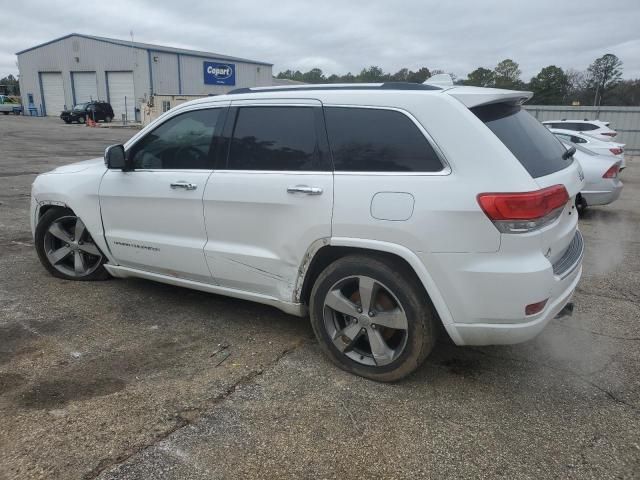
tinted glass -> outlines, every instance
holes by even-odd
[[[215,126],[221,109],[208,109],[188,112],[171,118],[148,134],[131,149],[128,154],[136,169],[212,169],[210,151]]]
[[[595,125],[587,123],[584,123],[580,125],[580,131],[590,131],[598,129],[599,127]]]
[[[316,119],[319,112],[319,107],[261,107],[242,107],[238,109],[230,147],[227,168],[235,170],[314,171],[330,170],[327,154],[321,155],[316,129]]]
[[[433,172],[442,170],[443,166],[437,155],[423,134],[409,118],[400,112],[389,110],[365,108],[325,107],[325,116],[328,135],[336,171],[401,172]]]
[[[587,143],[587,140],[584,139],[579,137],[573,136],[571,136],[571,141],[574,143],[580,144],[581,143]]]
[[[571,159],[565,160],[561,158],[565,150],[561,143],[556,140],[553,134],[528,113],[519,106],[501,103],[481,106],[471,109],[502,142],[512,153],[529,173],[534,178],[551,174],[565,168],[574,160]]]

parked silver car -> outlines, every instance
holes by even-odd
[[[585,179],[585,184],[584,188],[576,198],[576,205],[580,210],[584,210],[588,206],[607,205],[618,199],[623,189],[623,184],[619,179],[618,174],[621,168],[621,160],[609,155],[600,155],[580,145],[572,143],[562,137],[558,137],[563,144],[568,149],[575,146],[574,158],[578,161],[583,171]]]

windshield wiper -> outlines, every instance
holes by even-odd
[[[576,148],[575,146],[571,146],[562,154],[562,158],[563,160],[567,160],[571,158],[575,154],[576,150]]]

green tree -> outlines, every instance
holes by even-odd
[[[321,69],[317,68],[314,68],[306,72],[302,76],[302,81],[306,83],[312,83],[310,84],[319,83],[323,83],[327,81]]]
[[[495,79],[495,75],[493,71],[483,67],[479,67],[467,75],[467,78],[464,83],[466,85],[482,87],[490,87],[494,85]]]
[[[615,54],[606,54],[597,59],[589,66],[588,71],[590,75],[590,87],[594,92],[594,106],[600,105],[607,92],[620,81],[622,74],[622,62]]]
[[[360,73],[356,78],[357,82],[369,83],[373,83],[388,80],[388,74],[385,74],[381,68],[377,66],[370,66],[369,68],[363,69]]]
[[[433,75],[427,67],[423,67],[415,72],[409,70],[406,81],[416,83],[422,83]]]
[[[393,81],[399,82],[403,82],[407,81],[410,71],[406,68],[402,68],[402,69],[395,73],[390,76],[390,80]]]
[[[636,106],[640,105],[640,79],[633,80],[623,80],[619,82],[608,92],[607,99],[607,105],[624,106]]]
[[[496,66],[494,70],[494,85],[496,88],[515,89],[520,89],[524,88],[524,84],[520,79],[521,71],[519,68],[519,64],[510,59],[505,59]]]
[[[5,77],[0,79],[0,94],[3,94],[19,96],[20,94],[19,82],[17,78],[10,74]]]
[[[554,65],[550,65],[542,69],[536,76],[532,78],[529,84],[529,88],[534,93],[534,97],[530,102],[531,104],[548,105],[559,105],[564,103],[568,93],[569,85],[569,81],[567,76],[562,69]]]

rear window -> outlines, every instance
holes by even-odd
[[[560,171],[572,163],[572,159],[565,160],[561,157],[566,150],[553,134],[533,117],[519,106],[508,104],[500,103],[476,107],[471,110],[502,142],[518,160],[533,178],[545,176]]]

